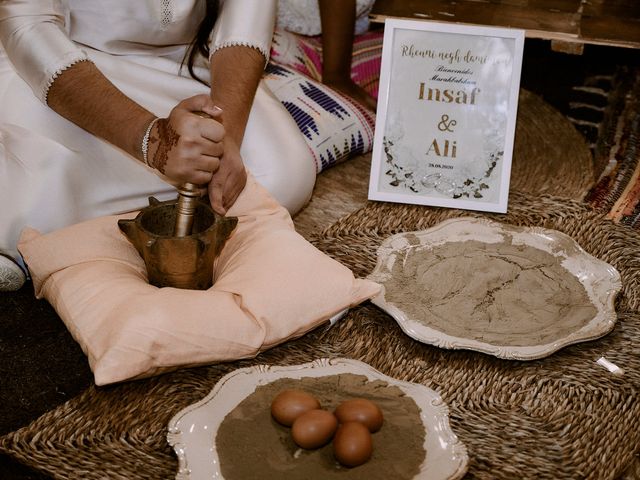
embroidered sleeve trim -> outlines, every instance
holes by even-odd
[[[265,59],[265,68],[268,63],[269,57],[270,49],[262,45],[252,43],[245,41],[237,41],[232,40],[214,45],[210,52],[209,61],[214,53],[223,48],[238,46],[253,48],[257,50],[262,54]]]
[[[77,63],[83,61],[90,61],[86,52],[79,50],[69,53],[61,59],[59,66],[54,69],[47,71],[46,75],[45,75],[41,89],[40,99],[44,104],[48,104],[48,96],[50,88],[58,77],[66,70]]]

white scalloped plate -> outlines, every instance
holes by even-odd
[[[179,464],[176,480],[222,479],[218,455],[215,448],[215,436],[219,426],[227,415],[258,386],[267,384],[281,378],[319,377],[347,373],[365,375],[370,381],[382,380],[401,389],[415,401],[421,411],[421,416],[426,432],[424,445],[426,457],[415,479],[450,480],[462,478],[467,471],[468,457],[466,448],[450,429],[448,407],[437,393],[423,385],[396,380],[381,373],[365,363],[349,359],[320,359],[313,362],[294,366],[271,366],[263,365],[235,370],[221,379],[204,399],[183,409],[172,418],[168,425],[167,441],[177,453]]]
[[[371,301],[391,315],[407,335],[421,342],[443,348],[475,350],[506,359],[531,360],[544,357],[569,344],[596,339],[611,331],[616,323],[615,298],[622,287],[618,271],[610,265],[588,254],[570,237],[558,231],[535,227],[519,227],[500,223],[481,218],[462,217],[444,221],[427,230],[396,234],[384,240],[377,253],[377,265],[368,278],[383,285],[382,292]],[[526,317],[518,327],[524,330],[510,332],[503,318],[492,324],[491,341],[484,341],[483,332],[487,332],[489,323],[471,322],[446,306],[456,296],[440,284],[447,271],[431,276],[425,273],[430,266],[416,271],[415,264],[411,271],[416,279],[416,272],[420,274],[420,291],[425,293],[397,301],[388,300],[392,279],[396,285],[407,285],[411,281],[407,259],[412,255],[421,255],[421,262],[433,252],[446,255],[447,249],[468,241],[480,242],[483,246],[468,255],[487,256],[486,262],[500,261],[499,255],[482,253],[487,249],[495,249],[498,243],[525,251],[529,248],[540,250],[555,257],[555,261],[568,272],[567,280],[580,282],[586,292],[589,301],[577,307],[594,311],[588,303],[595,307],[595,315],[586,315],[582,323],[572,320],[576,325],[568,325],[570,316],[551,317],[545,327],[548,331],[542,336],[542,328],[534,332],[535,309],[529,311],[532,323]],[[502,304],[516,309],[515,301],[526,303],[540,291],[553,292],[553,287],[542,284],[540,289],[522,291],[523,296],[512,301],[514,305]],[[456,288],[479,273],[470,266],[464,274],[457,272]],[[470,296],[456,299],[459,305],[468,305],[473,301]],[[425,299],[432,293],[446,291],[437,301]],[[494,299],[495,284],[489,293],[478,303]],[[519,341],[506,340],[508,334]],[[455,293],[465,294],[464,286]],[[526,263],[527,253],[520,256]]]

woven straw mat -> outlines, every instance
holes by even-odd
[[[173,478],[177,468],[175,456],[165,439],[167,423],[179,410],[205,396],[221,376],[237,368],[261,363],[293,365],[322,357],[348,357],[358,359],[395,378],[421,383],[439,392],[450,407],[450,419],[453,430],[466,445],[470,456],[468,478],[500,479],[529,478],[617,478],[630,463],[640,444],[640,404],[637,400],[640,383],[640,235],[634,231],[614,224],[575,201],[548,196],[530,202],[529,195],[512,193],[508,215],[473,213],[507,223],[552,228],[571,235],[590,253],[615,266],[620,271],[624,287],[617,301],[618,321],[613,331],[602,339],[569,346],[544,359],[528,362],[507,361],[471,351],[449,351],[418,343],[403,334],[392,318],[368,302],[354,309],[331,330],[320,329],[260,355],[257,359],[178,371],[155,378],[104,388],[92,388],[24,428],[0,439],[0,450],[57,478],[110,479],[152,479]],[[370,202],[363,208],[326,229],[313,240],[317,246],[364,276],[373,269],[376,247],[391,233],[427,228],[447,218],[471,214],[465,211]],[[624,369],[624,375],[614,375],[594,362],[602,356]]]
[[[585,196],[593,184],[596,176],[594,169],[592,156],[584,138],[570,123],[564,115],[539,97],[524,89],[520,89],[510,188],[514,190],[530,193],[535,195],[548,194],[580,200]]]
[[[348,319],[358,338],[349,341],[352,355],[393,376],[427,385],[440,393],[451,408],[451,420],[454,430],[469,449],[471,458],[469,478],[618,478],[632,462],[640,446],[640,235],[631,229],[616,225],[580,202],[553,196],[543,196],[532,202],[529,194],[511,192],[509,213],[505,215],[372,202],[324,230],[315,241],[318,247],[353,269],[357,275],[366,276],[375,266],[377,247],[390,235],[400,232],[427,229],[446,219],[463,216],[485,217],[510,224],[555,229],[571,236],[589,253],[617,268],[622,278],[623,288],[616,302],[618,321],[613,332],[601,339],[568,347],[544,359],[531,362],[511,362],[472,352],[447,351],[418,344],[402,334],[393,319],[374,307],[366,306],[355,312]],[[625,370],[623,375],[615,376],[594,362],[602,356]]]

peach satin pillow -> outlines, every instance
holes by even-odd
[[[304,334],[343,310],[374,296],[380,288],[376,283],[354,278],[350,270],[322,253],[296,233],[288,213],[250,176],[246,188],[228,214],[239,218],[238,225],[214,265],[214,286],[205,291],[158,288],[147,284],[145,266],[135,249],[118,229],[117,222],[119,218],[133,218],[138,213],[94,219],[44,235],[32,229],[23,231],[19,246],[32,275],[36,296],[50,302],[87,355],[97,385],[154,375],[168,369],[252,357],[261,351]]]

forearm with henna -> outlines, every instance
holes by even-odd
[[[80,127],[122,149],[141,161],[145,161],[141,147],[148,127],[152,126],[148,137],[146,163],[164,174],[175,184],[186,182],[205,185],[211,180],[212,172],[217,170],[222,149],[223,129],[220,124],[210,119],[206,120],[193,113],[203,111],[213,116],[219,114],[208,95],[198,95],[182,100],[171,112],[168,118],[158,118],[128,97],[111,83],[92,62],[84,61],[76,64],[63,72],[54,82],[49,92],[48,103],[51,108]]]
[[[142,161],[141,140],[147,127],[155,116],[144,108],[129,98],[107,79],[91,61],[81,61],[70,67],[58,76],[49,90],[47,101],[49,106],[59,114],[92,134],[101,138],[122,149],[136,158]]]

